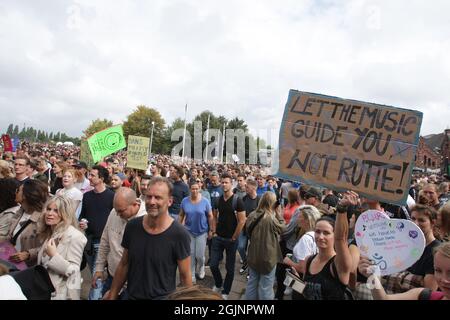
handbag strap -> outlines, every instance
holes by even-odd
[[[15,234],[11,240],[11,242],[15,247],[17,240],[17,239],[19,236],[24,230],[32,221],[31,219],[28,219],[21,227],[17,233]]]
[[[248,238],[251,238],[251,234],[256,226],[260,221],[265,214],[265,212],[263,213],[250,225],[249,226],[247,229]]]

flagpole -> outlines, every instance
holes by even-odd
[[[226,121],[224,124],[223,130],[222,141],[222,150],[220,160],[221,158],[222,165],[223,163],[223,155],[224,151],[225,139]]]
[[[182,163],[184,163],[185,146],[186,127],[187,123],[186,121],[187,111],[187,104],[186,102],[185,108],[185,112],[184,125],[183,142],[182,160]]]
[[[207,128],[206,143],[206,147],[205,162],[207,162],[208,156],[208,148],[209,138],[209,134],[210,118],[210,114],[208,114]]]

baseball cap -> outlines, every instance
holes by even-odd
[[[77,168],[81,168],[88,169],[87,164],[85,162],[81,161],[78,162],[73,164],[73,167]]]
[[[321,200],[322,194],[318,189],[314,187],[310,187],[307,191],[305,195],[307,197],[315,197],[319,200]]]
[[[124,173],[121,172],[116,174],[122,181],[127,179],[126,178],[126,177]]]

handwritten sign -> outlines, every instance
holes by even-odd
[[[88,140],[88,144],[91,151],[92,157],[94,162],[97,162],[101,160],[105,157],[126,147],[125,139],[123,135],[123,130],[121,125],[117,125],[98,132],[91,136]]]
[[[279,137],[279,167],[278,176],[291,180],[299,180],[308,184],[319,184],[338,191],[354,190],[364,196],[393,204],[402,205],[406,203],[411,174],[414,166],[414,157],[416,153],[423,113],[416,111],[351,100],[291,90],[286,106]]]
[[[0,242],[0,259],[7,261],[12,264],[16,266],[18,270],[23,270],[27,269],[27,265],[23,262],[17,263],[14,262],[9,260],[9,257],[17,252],[14,246],[8,241],[4,241]]]
[[[362,254],[373,260],[383,276],[403,271],[413,265],[422,255],[425,248],[425,238],[423,233],[418,226],[409,220],[399,219],[390,219],[385,213],[374,210],[370,210],[361,214],[356,223],[355,228],[355,236],[357,244]]]
[[[128,137],[127,160],[127,167],[136,169],[145,170],[148,168],[148,164],[149,144],[150,139],[148,138],[130,135]]]

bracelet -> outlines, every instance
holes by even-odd
[[[349,206],[338,204],[336,208],[337,212],[340,213],[347,213],[348,207]]]

